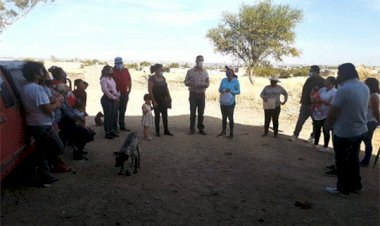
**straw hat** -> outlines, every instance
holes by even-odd
[[[271,77],[269,79],[272,81],[280,82],[279,77],[279,75],[271,75]]]

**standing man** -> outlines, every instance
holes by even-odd
[[[195,130],[196,111],[198,108],[198,123],[197,127],[200,135],[207,135],[204,131],[204,127],[205,127],[203,123],[204,119],[205,99],[205,92],[209,85],[209,77],[207,71],[203,68],[204,58],[201,54],[196,57],[196,66],[188,71],[184,82],[185,86],[189,87],[190,116],[190,130],[189,135],[194,134]]]
[[[312,90],[314,87],[318,87],[318,90],[323,87],[324,87],[325,80],[320,76],[320,70],[319,66],[314,65],[310,67],[309,73],[309,77],[306,81],[303,87],[302,92],[300,103],[301,103],[299,114],[295,129],[293,133],[293,136],[288,140],[293,141],[297,139],[302,128],[306,120],[310,117],[312,117],[310,107],[311,109],[311,101],[310,94]],[[312,132],[308,141],[313,143],[314,135]]]
[[[128,131],[130,130],[126,128],[125,123],[125,113],[126,111],[129,98],[129,94],[131,90],[132,84],[131,77],[129,72],[127,68],[124,67],[123,60],[121,57],[117,57],[114,59],[115,67],[114,65],[113,75],[114,81],[115,79],[116,87],[117,91],[120,92],[120,96],[118,110],[119,120],[118,118],[119,126],[119,130],[124,131]]]
[[[337,91],[330,108],[328,119],[328,124],[334,128],[333,142],[337,172],[337,187],[326,187],[327,192],[334,194],[340,194],[347,195],[351,192],[356,193],[362,190],[359,161],[359,156],[360,146],[363,136],[367,131],[367,123],[366,118],[369,100],[369,89],[364,83],[358,80],[358,74],[353,64],[349,63],[345,63],[338,67],[338,72],[337,81],[340,86]]]

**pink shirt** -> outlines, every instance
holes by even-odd
[[[112,100],[116,100],[120,97],[120,93],[117,92],[116,88],[116,84],[113,78],[109,77],[104,77],[100,79],[100,82],[101,88],[103,92],[108,98]]]

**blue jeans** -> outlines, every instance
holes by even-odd
[[[125,123],[125,113],[127,108],[127,104],[129,100],[129,93],[124,93],[126,94],[121,94],[121,95],[119,99],[118,110],[119,118],[118,120],[119,124],[119,128],[126,128]]]
[[[117,121],[118,107],[118,103],[113,100],[109,99],[107,96],[103,95],[101,99],[101,104],[103,109],[104,115],[104,128],[106,135],[117,130]]]
[[[364,164],[365,163],[369,163],[370,161],[371,156],[373,148],[372,145],[372,138],[375,130],[378,124],[376,121],[370,121],[372,122],[367,122],[368,132],[364,134],[363,139],[363,140],[365,144],[365,155],[363,159]]]
[[[200,131],[204,129],[204,127],[205,127],[203,123],[204,119],[205,99],[205,93],[198,93],[190,92],[189,100],[190,104],[190,130],[194,132],[196,116],[196,112],[198,109],[198,123],[197,127]]]
[[[310,110],[310,106],[311,105],[301,104],[299,112],[299,114],[295,129],[293,133],[294,136],[298,137],[300,132],[301,131],[304,124],[306,120],[310,117],[312,118],[311,112]],[[310,136],[313,137],[314,137],[314,133],[312,132]]]
[[[227,117],[229,121],[230,135],[233,135],[234,125],[234,120],[233,115],[234,117],[234,111],[236,103],[233,104],[229,106],[226,106],[220,105],[222,116],[222,129],[225,133],[227,125]]]
[[[57,160],[59,155],[63,152],[64,146],[61,140],[58,135],[54,129],[51,125],[41,125],[39,126],[27,126],[27,130],[30,135],[35,139],[39,161],[40,172],[45,174],[50,173],[50,169],[49,165]]]
[[[360,145],[363,138],[363,135],[348,138],[344,138],[333,135],[333,142],[335,154],[335,158],[337,170],[337,190],[344,194],[348,194],[350,191],[360,189],[362,188],[360,173],[359,158]]]

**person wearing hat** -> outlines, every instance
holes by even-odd
[[[222,130],[218,137],[226,135],[227,117],[229,121],[230,133],[229,138],[233,138],[234,123],[234,119],[233,119],[235,104],[236,106],[235,95],[240,95],[240,85],[236,75],[235,74],[233,68],[228,66],[225,66],[226,72],[226,78],[222,79],[219,89],[220,97],[220,105],[222,116]]]
[[[126,128],[125,121],[125,113],[126,111],[129,98],[129,94],[131,91],[132,83],[130,74],[127,68],[124,67],[123,60],[121,57],[116,57],[114,60],[113,78],[115,81],[117,90],[120,94],[119,102],[118,107],[118,113],[119,117],[118,118],[119,130],[124,131],[130,131]]]
[[[292,141],[296,140],[298,137],[306,120],[310,117],[312,117],[312,114],[310,110],[312,104],[311,101],[310,94],[313,88],[318,87],[318,90],[319,89],[325,86],[325,79],[320,76],[320,70],[319,66],[315,65],[313,65],[312,67],[311,65],[309,72],[309,76],[303,86],[300,102],[301,104],[297,121],[292,137],[288,140]],[[314,133],[312,132],[308,141],[311,142],[314,140]]]
[[[278,137],[279,117],[281,109],[281,105],[283,105],[287,102],[288,94],[286,90],[281,86],[277,84],[280,82],[278,75],[272,75],[269,80],[270,80],[270,85],[266,85],[259,96],[263,99],[264,105],[265,122],[264,125],[264,134],[261,136],[267,136],[268,134],[270,121],[273,120],[273,125],[274,137],[276,138]],[[284,99],[281,103],[280,95],[284,95]]]
[[[327,121],[328,125],[333,128],[333,144],[335,155],[335,160],[337,171],[337,181],[336,186],[330,186],[326,187],[326,191],[332,194],[338,194],[349,195],[349,193],[356,193],[361,191],[362,187],[360,173],[359,159],[360,145],[364,136],[368,130],[367,125],[367,115],[370,93],[369,88],[362,82],[358,78],[358,74],[354,65],[350,63],[346,63],[338,66],[338,72],[337,81],[339,85],[334,98],[331,103]]]

